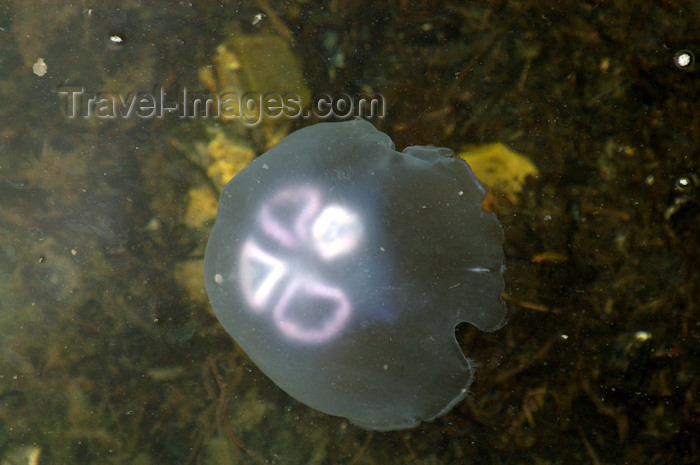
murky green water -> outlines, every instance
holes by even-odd
[[[575,2],[250,2],[83,2],[7,0],[0,2],[0,464],[300,464],[695,463],[700,458],[698,385],[700,360],[699,286],[700,140],[699,84],[700,10],[693,1],[641,5],[620,1],[603,5]],[[458,341],[477,365],[476,379],[466,400],[437,421],[399,432],[371,433],[297,403],[273,384],[251,363],[215,320],[204,292],[201,263],[221,187],[244,165],[293,130],[319,121],[330,111],[306,118],[298,114],[328,96],[335,103],[376,99],[386,114],[364,115],[398,145],[431,144],[461,149],[497,141],[529,157],[539,170],[518,194],[493,186],[485,204],[498,215],[505,229],[507,326],[489,335],[467,326],[457,329]],[[195,108],[195,98],[236,96],[226,108]],[[281,115],[256,97],[270,93],[288,97]]]

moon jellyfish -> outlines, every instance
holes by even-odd
[[[467,164],[447,148],[414,145],[398,153],[389,137],[362,119],[339,123],[322,123],[294,132],[238,173],[221,192],[217,219],[205,250],[205,284],[216,317],[249,357],[278,386],[299,401],[328,414],[344,417],[370,431],[408,428],[443,415],[464,398],[473,377],[474,363],[463,354],[455,338],[456,325],[466,322],[483,331],[495,331],[505,323],[506,309],[501,297],[504,286],[503,230],[494,214],[483,210],[481,204],[486,192]]]

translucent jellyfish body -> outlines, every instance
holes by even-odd
[[[340,123],[322,123],[295,132],[255,160],[231,180],[221,194],[218,215],[205,252],[205,279],[210,301],[221,324],[265,374],[290,395],[321,412],[345,417],[361,427],[374,430],[404,429],[446,413],[465,396],[473,376],[473,364],[463,354],[455,338],[455,326],[465,321],[484,331],[493,331],[505,324],[506,311],[501,295],[504,285],[503,231],[496,217],[480,207],[486,191],[463,160],[453,157],[450,149],[416,145],[397,153],[390,138],[362,119]]]

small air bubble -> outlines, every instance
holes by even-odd
[[[694,68],[695,60],[694,54],[688,50],[681,50],[674,55],[674,63],[679,69],[686,70],[691,70]]]
[[[685,189],[689,187],[690,185],[690,179],[687,177],[681,177],[676,180],[676,187],[680,189]]]

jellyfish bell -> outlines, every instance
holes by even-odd
[[[205,282],[212,306],[223,327],[267,376],[296,399],[327,414],[345,417],[365,429],[384,430],[408,428],[446,413],[466,395],[475,370],[455,340],[455,326],[466,321],[484,331],[494,331],[505,323],[506,311],[501,295],[503,288],[503,231],[495,215],[480,208],[486,191],[465,162],[444,147],[414,146],[397,153],[390,138],[362,119],[339,123],[322,123],[297,131],[248,165],[225,187],[221,195],[217,220],[208,242],[205,257]]]

